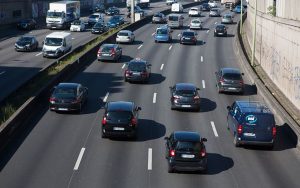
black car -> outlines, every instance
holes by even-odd
[[[226,38],[227,34],[227,30],[225,25],[223,24],[218,24],[215,29],[214,32],[214,36],[225,36]]]
[[[18,51],[33,51],[38,49],[38,42],[36,38],[36,37],[28,35],[26,36],[22,36],[16,41],[15,46],[15,50]]]
[[[117,136],[136,138],[137,134],[138,122],[138,113],[141,109],[141,107],[137,107],[133,102],[120,101],[117,101],[113,102],[108,102],[105,107],[105,110],[102,121],[102,138],[111,137],[119,137]]]
[[[125,82],[130,81],[148,82],[150,78],[151,72],[151,63],[150,65],[147,61],[140,59],[134,59],[127,63],[127,67],[124,74],[124,78]]]
[[[183,31],[180,35],[180,44],[192,44],[196,45],[197,43],[197,33],[194,31],[190,30],[187,30]]]
[[[206,138],[201,138],[200,134],[196,132],[182,131],[174,131],[169,137],[165,137],[166,143],[166,152],[165,156],[167,160],[168,164],[168,173],[172,173],[175,171],[194,171],[205,172],[207,169],[207,157],[206,148],[204,144],[207,140]]]
[[[116,7],[109,7],[105,12],[106,15],[116,15],[120,14],[120,10]]]
[[[210,11],[210,7],[208,3],[203,3],[202,6],[202,11]]]
[[[197,88],[194,84],[188,83],[178,83],[173,86],[170,87],[171,97],[170,99],[171,103],[171,108],[172,110],[177,109],[194,109],[198,111],[200,110],[200,97],[198,92],[199,88]]]
[[[86,102],[88,94],[88,89],[80,84],[78,83],[60,83],[55,87],[49,100],[49,107],[51,111],[76,111],[80,113],[84,104]]]
[[[108,31],[109,29],[110,28],[106,25],[102,23],[99,23],[99,22],[95,24],[92,28],[91,33],[96,34],[100,34]]]
[[[111,17],[107,23],[108,27],[113,28],[117,27],[123,24],[124,24],[124,19],[123,17],[118,15],[115,15]]]
[[[245,73],[241,73],[239,69],[235,68],[221,68],[219,71],[215,72],[216,76],[217,84],[216,83],[217,87],[219,93],[226,92],[230,92],[243,93],[244,91],[244,82],[242,77],[244,74]]]
[[[233,142],[236,147],[243,145],[261,145],[268,146],[271,148],[273,148],[277,131],[275,123],[275,119],[273,114],[269,108],[262,103],[258,101],[235,101],[231,106],[227,106],[228,111],[227,120],[227,127],[234,137]]]
[[[36,21],[33,19],[22,19],[24,20],[20,20],[17,24],[17,28],[23,30],[29,30],[36,29],[37,25]]]

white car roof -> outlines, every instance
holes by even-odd
[[[48,37],[51,38],[49,37],[54,38],[64,38],[72,34],[67,32],[61,31],[63,32],[54,32],[46,36],[47,39]]]

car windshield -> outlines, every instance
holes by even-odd
[[[198,9],[196,8],[191,8],[190,10],[194,11],[198,11]]]
[[[194,90],[177,90],[175,91],[175,95],[177,95],[187,97],[195,96],[196,95],[196,91]]]
[[[27,43],[31,42],[32,38],[30,37],[21,37],[21,39],[20,37],[18,41]]]
[[[192,20],[192,23],[202,23],[198,20]]]
[[[143,63],[135,62],[133,63],[132,61],[130,64],[129,62],[128,68],[129,70],[134,71],[145,71],[146,69],[146,65]]]
[[[130,120],[132,117],[132,113],[128,111],[124,111],[120,110],[121,111],[109,111],[106,116],[108,120]]]
[[[72,98],[76,97],[76,94],[77,92],[75,88],[68,88],[58,87],[60,88],[56,88],[54,91],[54,96],[57,98]]]
[[[158,29],[156,33],[160,35],[166,35],[168,33],[166,29]]]
[[[52,46],[61,46],[63,42],[63,39],[61,38],[53,38],[47,37],[45,40],[45,45]]]
[[[225,73],[223,76],[224,79],[234,80],[238,80],[242,79],[241,75],[236,73]]]
[[[126,32],[120,32],[119,31],[118,36],[128,36],[130,34]]]
[[[179,151],[190,151],[199,152],[201,149],[201,143],[199,142],[194,142],[182,141],[178,141],[176,146],[176,150]]]
[[[99,15],[92,15],[90,16],[89,17],[89,18],[93,18],[94,19],[99,18]]]
[[[47,17],[54,18],[63,17],[63,13],[61,12],[48,12],[47,15]]]
[[[225,29],[225,26],[220,25],[216,27],[216,29],[221,30]]]
[[[218,12],[218,9],[211,9],[212,12]]]
[[[110,46],[109,46],[105,46],[101,48],[101,52],[109,52],[114,48]]]
[[[169,21],[178,21],[179,17],[177,16],[169,16]]]
[[[194,36],[194,32],[183,32],[182,36]]]
[[[224,15],[223,18],[229,18],[230,20],[231,16],[232,15]]]

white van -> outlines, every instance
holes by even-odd
[[[168,26],[171,28],[181,28],[183,25],[184,17],[182,15],[178,14],[170,14],[168,17]]]
[[[72,49],[72,42],[71,33],[65,32],[53,32],[45,37],[45,39],[43,42],[43,48],[42,53],[43,51],[43,57],[59,57],[63,55]]]
[[[183,12],[183,7],[181,3],[173,3],[171,9],[172,12],[181,13]]]

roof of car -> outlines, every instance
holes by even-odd
[[[200,137],[201,138],[199,133],[195,132],[187,131],[176,131],[175,130],[174,135],[175,140],[182,141],[190,141],[195,142],[200,141]]]
[[[117,110],[126,111],[131,111],[133,110],[134,104],[133,102],[123,101],[115,101],[113,102],[108,102],[107,106],[107,110],[112,111],[119,111]]]
[[[196,86],[194,84],[190,83],[177,83],[175,86],[177,91],[178,90],[195,90],[196,88]]]
[[[119,31],[119,33],[131,33],[133,31],[127,30],[123,30]]]
[[[31,35],[24,35],[19,38],[35,38],[35,36]]]
[[[138,58],[136,58],[132,60],[128,63],[136,62],[135,63],[139,62],[140,63],[146,63],[148,61]]]
[[[240,70],[236,68],[223,68],[221,69],[224,74],[226,73],[237,74],[241,74]]]
[[[111,44],[108,43],[104,44],[100,47],[111,47],[112,48],[117,46],[117,44]]]
[[[258,101],[236,101],[236,103],[240,108],[242,113],[246,113],[250,112],[255,113],[272,113],[270,109],[264,104]]]
[[[81,84],[77,83],[59,83],[57,87],[71,88],[76,88]]]

